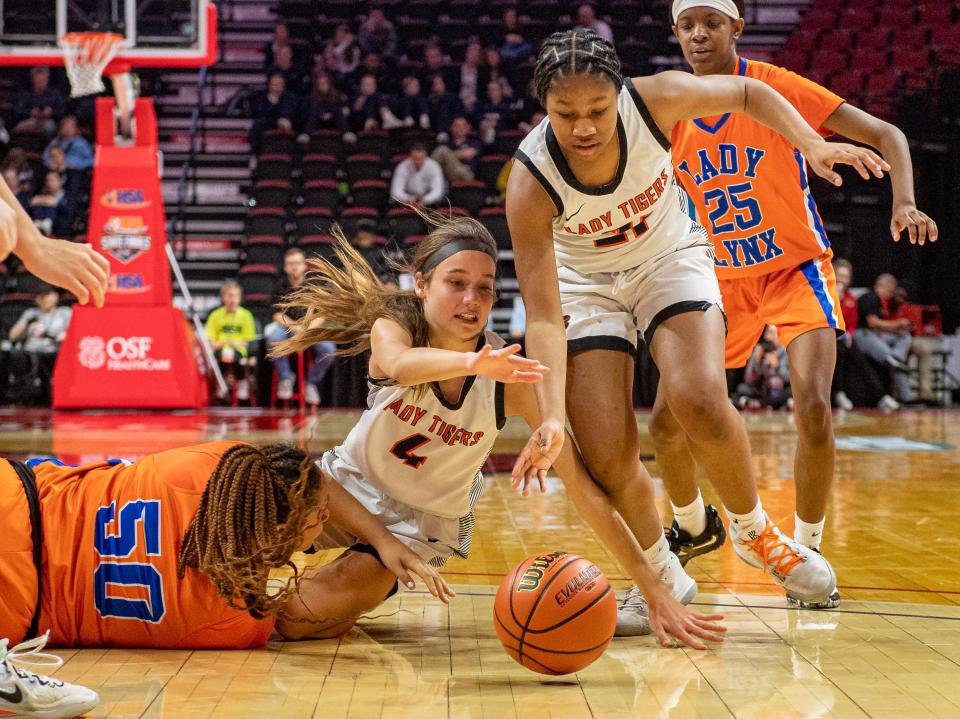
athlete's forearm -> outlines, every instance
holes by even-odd
[[[764,83],[744,77],[744,112],[754,119],[772,129],[787,139],[803,154],[810,145],[824,141],[822,137],[809,125],[795,108],[781,95]]]
[[[530,320],[529,308],[525,339],[527,356],[540,362],[550,368],[550,372],[535,387],[542,421],[553,420],[563,426],[566,420],[565,407],[566,367],[567,362],[566,335],[562,322],[537,319]]]
[[[878,141],[877,149],[890,166],[889,172],[891,181],[892,193],[892,203],[894,208],[906,205],[911,206],[915,205],[914,182],[912,163],[908,141],[903,132],[898,128],[887,123]]]
[[[469,368],[468,363],[472,353],[468,353],[427,347],[411,347],[394,356],[385,366],[375,357],[378,363],[390,377],[403,386],[414,386],[475,374]]]
[[[386,542],[396,541],[386,528],[349,493],[334,479],[327,476],[326,480],[329,485],[329,502],[328,507],[330,514],[328,522],[342,529],[369,544],[378,548]]]
[[[28,214],[17,199],[13,192],[5,182],[0,182],[0,199],[16,214],[17,232],[16,245],[10,250],[19,256],[19,251],[29,249],[29,244],[33,239],[34,234],[39,234],[39,232]]]

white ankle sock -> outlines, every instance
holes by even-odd
[[[819,549],[822,538],[823,529],[825,524],[825,517],[815,523],[809,523],[804,521],[797,515],[795,515],[795,522],[794,539],[799,543],[811,549]]]
[[[670,546],[665,536],[661,533],[659,538],[651,547],[642,550],[647,560],[651,565],[655,572],[659,572],[666,564],[670,557]]]
[[[684,506],[677,506],[671,502],[673,513],[679,527],[689,533],[692,537],[696,537],[703,533],[706,528],[706,517],[704,501],[701,494],[698,489],[696,500]]]
[[[766,526],[766,517],[759,498],[753,510],[745,514],[736,514],[727,509],[727,513],[731,520],[731,528],[735,537],[751,535],[756,538],[763,532]]]

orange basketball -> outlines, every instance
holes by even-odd
[[[591,561],[563,552],[553,552],[531,556],[515,567],[504,579],[497,592],[494,607],[494,621],[497,634],[506,651],[515,661],[538,673],[552,675],[569,674],[585,668],[602,654],[612,639],[616,623],[616,601],[614,593],[603,573]]]

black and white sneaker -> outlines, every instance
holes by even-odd
[[[689,532],[680,528],[676,520],[674,520],[671,527],[664,530],[672,552],[677,555],[682,566],[695,557],[718,549],[724,544],[726,537],[726,531],[724,523],[713,505],[706,505],[705,509],[706,519],[706,526],[703,532],[696,537],[692,537]]]
[[[94,708],[99,702],[99,695],[90,689],[24,670],[18,664],[42,665],[57,668],[63,663],[57,656],[39,652],[45,646],[48,634],[38,637],[8,649],[8,639],[0,639],[0,716],[45,719],[66,719],[84,714]]]

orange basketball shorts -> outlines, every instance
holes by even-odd
[[[833,328],[839,337],[845,330],[832,264],[832,251],[828,248],[824,253],[793,268],[757,276],[734,279],[720,279],[719,284],[728,321],[728,333],[726,342],[725,363],[728,368],[740,367],[746,364],[766,325],[774,325],[778,328],[779,342],[788,347],[795,338],[811,330],[823,328]]]

